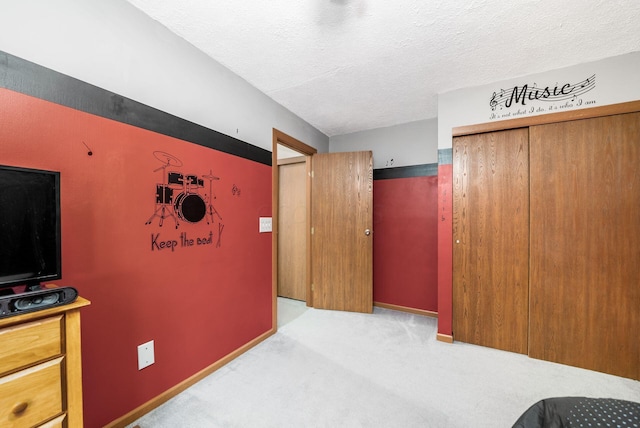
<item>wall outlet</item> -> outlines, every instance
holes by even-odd
[[[149,365],[154,364],[155,360],[154,349],[154,342],[153,340],[146,343],[142,344],[138,346],[138,370],[141,370]]]
[[[272,232],[272,217],[260,217],[259,230],[260,233],[268,232]]]

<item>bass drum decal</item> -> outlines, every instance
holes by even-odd
[[[206,213],[206,205],[204,200],[198,193],[180,193],[176,199],[175,204],[175,210],[181,220],[191,223],[196,223],[202,220]]]

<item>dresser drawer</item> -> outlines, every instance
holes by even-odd
[[[61,354],[62,332],[62,316],[61,315],[0,329],[0,375],[25,367]]]
[[[38,428],[63,428],[66,416],[66,414],[64,414],[44,424],[38,426]]]
[[[62,413],[62,370],[63,356],[0,378],[0,426],[23,427],[33,427]]]

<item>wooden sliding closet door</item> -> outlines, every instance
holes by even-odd
[[[528,132],[526,128],[453,138],[453,331],[455,340],[521,353],[527,353],[528,309],[529,205]]]
[[[529,354],[533,357],[636,379],[640,379],[640,249],[640,112],[531,127],[530,133],[531,205],[531,284]]]

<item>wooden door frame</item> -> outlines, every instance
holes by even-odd
[[[272,140],[272,330],[277,332],[277,295],[278,273],[278,218],[279,196],[279,175],[277,146],[280,144],[298,152],[305,156],[307,178],[306,189],[306,220],[307,225],[306,260],[307,279],[306,290],[306,302],[307,306],[312,306],[312,302],[313,296],[311,290],[311,214],[311,156],[317,153],[316,149],[274,128],[273,127]]]

